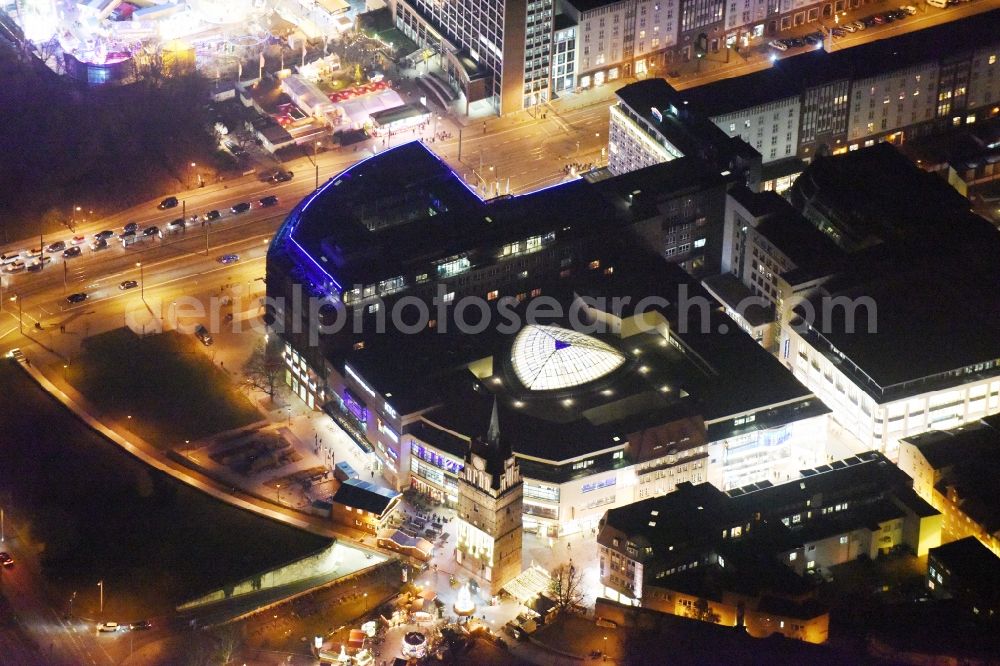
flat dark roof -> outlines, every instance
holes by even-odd
[[[514,438],[517,453],[558,461],[616,446],[613,440],[643,429],[693,417],[724,421],[713,434],[726,437],[734,425],[729,416],[758,411],[761,415],[747,429],[774,427],[769,418],[785,423],[828,411],[819,400],[776,360],[715,307],[706,307],[708,329],[700,331],[702,308],[692,308],[683,322],[674,306],[662,310],[678,346],[670,344],[659,333],[640,333],[623,339],[611,333],[593,335],[621,352],[626,360],[619,369],[593,382],[559,391],[530,391],[521,386],[510,365],[511,347],[519,329],[503,332],[492,326],[474,335],[463,334],[453,320],[439,321],[436,328],[409,336],[393,329],[369,337],[363,349],[346,352],[346,363],[402,414],[434,407],[425,417],[438,425],[471,437],[483,434],[494,394],[499,396],[503,431]],[[652,295],[675,304],[696,296],[712,301],[678,266],[631,252],[617,264],[611,276],[598,269],[579,273],[571,281],[555,280],[541,285],[541,295],[561,304],[565,313],[577,297],[600,299],[627,296],[633,305]],[[477,379],[467,366],[488,357],[492,358],[492,375]],[[532,298],[509,310],[525,323]],[[536,321],[572,329],[572,321],[542,316]],[[768,407],[793,405],[771,416]],[[492,311],[493,322],[506,321]]]
[[[682,95],[693,105],[710,116],[717,116],[790,97],[801,95],[806,89],[845,79],[859,80],[926,62],[938,60],[1000,42],[1000,10],[993,10],[958,20],[828,53],[822,50],[811,51],[777,61],[769,68],[752,73],[685,90]]]
[[[963,583],[981,590],[986,597],[1000,598],[1000,558],[973,536],[969,536],[929,550],[929,556],[947,566],[951,574],[961,579]]]
[[[355,479],[346,479],[329,501],[350,507],[362,509],[380,516],[399,495],[397,492],[380,487],[372,483]]]

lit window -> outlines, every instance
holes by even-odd
[[[793,552],[789,553],[789,561],[795,561],[797,558],[797,552]]]
[[[600,266],[600,261],[598,260],[594,260],[589,263],[588,267],[591,269],[595,270],[599,268]]]
[[[845,536],[841,536],[839,540],[840,544],[847,544],[849,540],[848,535],[843,535]]]
[[[487,300],[489,301],[496,300],[498,296],[498,290],[494,290],[487,293]]]

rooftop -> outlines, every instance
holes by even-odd
[[[580,274],[571,282],[554,280],[541,285],[542,294],[561,307],[564,315],[549,317],[532,307],[533,300],[505,305],[501,316],[498,301],[493,301],[489,320],[504,323],[508,314],[521,324],[514,327],[490,326],[475,335],[465,335],[450,316],[435,327],[410,336],[394,330],[368,337],[363,348],[346,353],[345,362],[403,415],[427,409],[423,417],[434,425],[471,436],[482,435],[494,397],[498,397],[504,435],[512,436],[516,452],[556,461],[624,445],[628,435],[644,428],[694,417],[732,429],[732,415],[761,410],[754,427],[772,427],[770,407],[783,405],[772,417],[786,423],[826,410],[778,361],[757,345],[715,307],[708,311],[709,329],[698,332],[700,313],[695,307],[683,323],[673,306],[652,309],[669,322],[671,343],[657,330],[621,337],[612,330],[601,331],[592,319],[585,334],[569,314],[580,296],[608,304],[612,296],[627,297],[632,305],[651,295],[677,303],[681,293],[700,294],[699,288],[677,267],[652,258],[647,262],[634,253],[609,276],[599,269]],[[628,304],[621,312],[625,318],[631,314]]]
[[[1000,597],[1000,558],[973,536],[969,536],[929,550],[929,556],[946,566],[952,575],[961,580],[964,585],[973,587],[994,598]]]
[[[356,479],[347,479],[340,486],[330,501],[354,508],[365,510],[380,516],[389,508],[400,495],[396,492],[376,485],[369,482]]]
[[[857,80],[948,57],[968,50],[973,46],[979,47],[998,43],[1000,32],[1000,10],[994,10],[928,28],[829,52],[816,50],[776,61],[771,67],[756,72],[685,90],[683,96],[694,106],[713,117],[802,94],[806,89],[845,79]]]

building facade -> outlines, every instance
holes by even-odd
[[[455,561],[492,596],[498,595],[502,588],[521,573],[523,528],[522,523],[523,484],[518,466],[510,447],[502,445],[497,407],[495,402],[486,439],[475,441],[469,450],[459,481],[458,525]]]

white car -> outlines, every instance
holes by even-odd
[[[768,45],[772,48],[781,51],[787,51],[788,47],[783,41],[779,40],[772,40]]]
[[[858,31],[862,31],[866,29],[867,25],[863,22],[859,20],[849,24],[855,27]]]
[[[852,23],[846,23],[839,27],[849,33],[854,33],[859,29]]]
[[[0,255],[0,264],[6,265],[15,262],[21,258],[22,251],[14,251],[9,253]]]
[[[99,632],[115,632],[119,631],[120,627],[119,623],[115,622],[106,622],[97,624],[97,628]]]
[[[905,5],[900,7],[900,9],[906,12],[911,15],[915,15],[917,12],[917,7],[910,5]]]

